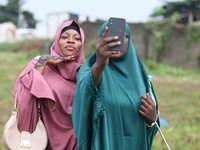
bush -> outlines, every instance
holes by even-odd
[[[8,42],[0,43],[0,52],[4,51],[11,52],[28,51],[26,52],[36,50],[42,52],[49,52],[49,49],[52,42],[50,40],[46,39],[41,40],[37,39],[34,39],[30,40],[17,41],[10,43]]]
[[[97,39],[94,39],[92,40],[88,43],[87,48],[89,50],[85,51],[85,57],[88,58],[95,50],[95,45],[97,41]]]

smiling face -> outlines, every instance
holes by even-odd
[[[69,29],[67,30],[61,34],[61,35],[58,42],[59,46],[62,51],[64,55],[65,56],[69,56],[76,55],[77,53],[80,49],[82,47],[82,43],[80,34],[76,31],[72,29]]]

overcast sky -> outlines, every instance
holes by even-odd
[[[37,19],[42,19],[43,21],[46,17],[48,13],[65,12],[70,12],[77,13],[94,17],[102,18],[103,19],[107,19],[111,16],[116,16],[126,18],[127,21],[136,22],[143,22],[148,20],[149,16],[153,11],[156,8],[164,4],[164,0],[97,0],[45,0],[23,0],[26,2],[22,5],[22,9],[26,9],[34,13],[34,14]]]
[[[150,18],[150,14],[157,8],[165,4],[165,0],[24,0],[24,2],[22,5],[22,10],[28,10],[33,13],[36,20],[40,20],[41,22],[37,25],[37,29],[40,34],[42,34],[46,33],[45,28],[45,27],[47,16],[50,13],[64,12],[68,12],[80,14],[85,15],[92,17],[96,17],[100,19],[104,19],[106,20],[111,17],[121,17],[125,18],[128,22],[145,22],[149,20]],[[1,3],[6,0],[0,0]],[[173,1],[175,0],[171,0],[169,1]]]

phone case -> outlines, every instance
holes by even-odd
[[[125,29],[125,21],[126,23],[125,19],[121,18],[113,18],[113,17],[109,19],[108,30],[107,37],[112,36],[117,36],[120,38],[116,41],[121,41],[121,45],[110,48],[110,50],[118,51],[122,51],[124,46]]]

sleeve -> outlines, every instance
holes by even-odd
[[[32,133],[35,129],[38,119],[38,106],[37,108],[38,103],[37,98],[30,93],[30,90],[25,87],[22,83],[18,83],[17,87],[18,99],[17,97],[18,113],[19,117],[18,124],[18,129],[21,131],[27,131]]]
[[[158,104],[156,96],[154,90],[153,86],[151,82],[152,76],[148,75],[149,92],[150,95],[155,104],[157,112],[157,121],[156,121],[159,126],[160,126],[159,118],[158,113]],[[158,130],[157,126],[155,124],[154,126],[148,129],[147,132],[147,137],[149,149],[151,149],[154,137],[156,134]]]
[[[100,110],[101,106],[97,104],[95,107],[95,100],[97,99],[98,95],[98,90],[94,81],[92,74],[92,68],[86,67],[86,69],[83,65],[79,72],[78,77],[77,87],[73,104],[72,115],[73,125],[76,137],[77,137],[78,143],[78,150],[90,150],[91,148],[93,132],[93,123],[95,119],[99,117],[100,113],[101,112],[97,110]],[[100,109],[96,109],[97,106]]]
[[[35,129],[38,119],[38,103],[37,99],[40,98],[48,98],[54,100],[54,98],[49,86],[48,85],[44,78],[38,71],[33,68],[35,63],[31,62],[30,62],[28,66],[26,67],[17,80],[14,87],[13,96],[15,96],[17,91],[18,95],[17,102],[19,116],[18,125],[18,129],[21,131],[27,131],[32,133]],[[44,91],[42,92],[39,91]]]
[[[155,105],[157,105],[155,98],[155,96],[152,90],[153,90],[152,87],[152,82],[151,84],[152,76],[148,75],[148,80],[149,88],[149,92],[150,96],[154,102]]]

